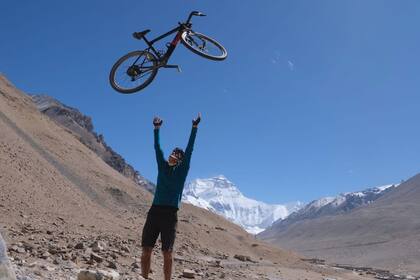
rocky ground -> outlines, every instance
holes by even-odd
[[[60,224],[49,229],[41,229],[29,222],[17,227],[7,228],[8,238],[12,240],[9,244],[8,252],[14,266],[18,279],[123,279],[142,279],[140,275],[140,256],[141,248],[136,240],[123,238],[117,234],[89,234],[89,229],[80,224],[80,229],[74,232],[63,232],[60,228]],[[191,253],[192,244],[187,242],[177,248],[174,259],[174,279],[180,278],[209,279],[279,279],[369,279],[374,277],[358,272],[350,272],[340,268],[334,268],[324,265],[307,264],[297,263],[285,266],[263,258],[255,259],[249,256],[224,252],[206,252],[202,249]],[[163,279],[162,270],[162,257],[157,247],[154,251],[151,279]],[[83,270],[105,273],[103,277],[90,278],[86,275],[82,278]],[[255,242],[254,247],[260,246]],[[107,273],[111,275],[106,278]]]

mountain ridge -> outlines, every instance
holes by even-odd
[[[300,209],[284,219],[276,221],[272,224],[271,228],[274,228],[278,231],[285,227],[289,226],[294,223],[307,219],[313,219],[330,215],[337,215],[345,213],[373,202],[398,186],[398,184],[390,184],[381,186],[368,188],[361,191],[349,192],[341,193],[334,197],[324,197],[310,202]],[[271,230],[269,227],[267,230]]]
[[[409,271],[415,274],[420,273],[420,220],[418,216],[420,212],[420,173],[396,187],[391,188],[374,201],[346,212],[335,215],[326,215],[315,217],[311,219],[303,219],[287,225],[281,225],[281,222],[267,231],[260,234],[259,238],[306,255],[310,257],[320,258],[335,262],[361,266],[369,266],[403,272]]]
[[[30,95],[36,105],[39,111],[51,118],[55,122],[67,129],[80,140],[79,141],[94,152],[109,165],[120,173],[129,178],[137,184],[151,191],[155,188],[154,184],[142,176],[139,171],[126,162],[124,158],[107,144],[103,135],[95,132],[92,118],[82,113],[76,108],[69,106],[50,96],[46,95]]]

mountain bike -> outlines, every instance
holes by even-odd
[[[168,62],[176,47],[179,41],[188,49],[196,54],[208,59],[219,61],[226,59],[227,55],[226,49],[219,43],[215,40],[203,34],[193,31],[191,20],[193,16],[204,16],[206,15],[198,11],[194,11],[190,13],[186,22],[179,22],[178,26],[150,41],[146,38],[146,34],[150,32],[150,28],[140,32],[133,32],[133,38],[140,40],[144,40],[148,47],[143,50],[139,50],[131,52],[121,57],[113,66],[110,72],[109,79],[112,87],[117,91],[124,94],[134,93],[143,89],[152,82],[160,68],[175,68],[180,71],[179,65],[169,65]],[[174,33],[176,34],[172,41],[166,44],[166,51],[156,49],[153,44]]]

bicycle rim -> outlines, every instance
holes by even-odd
[[[150,53],[146,51],[134,51],[124,56],[118,60],[111,71],[110,78],[111,84],[113,88],[122,93],[133,93],[142,89],[148,85],[154,78],[157,72],[157,63],[155,57]]]
[[[227,56],[227,52],[225,48],[219,43],[215,40],[203,34],[199,33],[198,33],[191,30],[183,32],[182,37],[182,43],[189,49],[195,53],[203,57],[214,60],[224,60]]]

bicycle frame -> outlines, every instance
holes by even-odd
[[[174,68],[179,68],[175,65],[166,65],[169,59],[175,49],[181,38],[182,33],[186,30],[191,29],[192,25],[191,20],[193,16],[206,16],[199,11],[194,11],[190,13],[186,22],[182,23],[178,22],[179,26],[165,33],[150,41],[148,41],[144,34],[143,38],[148,46],[147,51],[151,50],[158,58],[160,63],[159,67]],[[153,47],[154,43],[174,33],[177,33],[171,42],[167,46],[167,50],[163,55]]]
[[[144,40],[148,46],[149,47],[145,50],[150,50],[157,56],[159,60],[162,64],[160,67],[165,66],[176,47],[179,42],[181,38],[181,35],[183,32],[191,27],[191,24],[182,23],[179,23],[181,24],[177,27],[161,35],[150,41],[144,36],[143,37]],[[153,44],[158,41],[162,40],[164,38],[169,36],[174,33],[178,33],[176,35],[171,42],[167,45],[167,49],[165,53],[163,55],[153,47]]]

